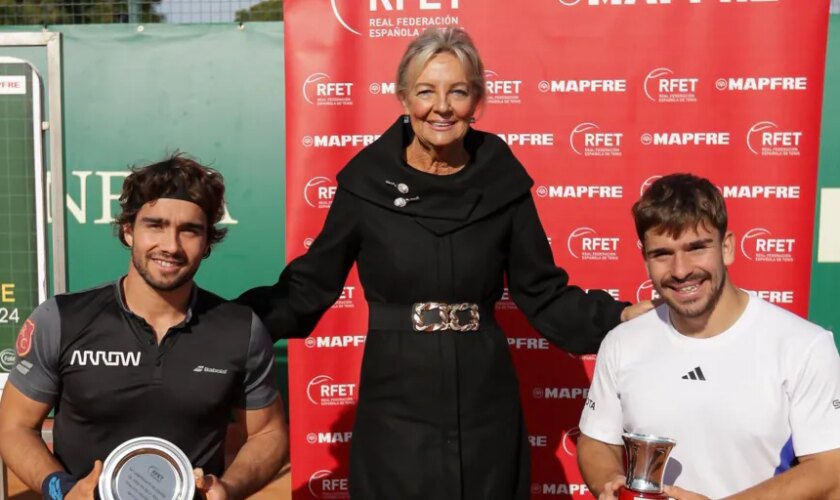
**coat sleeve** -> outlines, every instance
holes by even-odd
[[[558,347],[573,353],[595,353],[607,332],[619,324],[621,311],[629,304],[617,301],[604,291],[591,289],[588,293],[578,287],[568,284],[569,276],[563,269],[556,266],[533,200],[529,193],[517,206],[513,217],[507,274],[509,287],[512,298],[528,319],[534,328]]]
[[[348,274],[356,258],[360,242],[357,199],[351,194],[339,188],[334,198],[322,230],[306,253],[295,259],[287,265],[274,285],[254,288],[245,292],[235,301],[250,306],[264,323],[274,341],[283,338],[301,338],[309,335],[325,312],[340,296]]]

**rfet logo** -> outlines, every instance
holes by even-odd
[[[769,230],[765,228],[752,228],[745,233],[741,240],[740,245],[742,253],[748,260],[759,262],[794,262],[793,254],[795,243],[795,239],[791,238],[774,238]]]
[[[653,284],[650,279],[645,281],[637,288],[636,297],[636,302],[639,302],[647,300],[654,300],[660,297]]]
[[[354,405],[356,398],[356,384],[352,383],[335,383],[334,379],[327,375],[320,375],[313,378],[307,385],[307,394],[308,398],[312,404],[320,406],[335,406]]]
[[[607,156],[618,157],[622,155],[621,148],[623,133],[619,132],[610,132],[602,131],[597,124],[590,122],[584,122],[575,126],[570,133],[569,140],[572,151],[578,155],[585,156],[599,156],[603,157]]]
[[[309,492],[314,498],[328,500],[341,500],[349,498],[348,478],[344,477],[336,477],[333,471],[323,469],[315,472],[311,475],[308,481]]]
[[[330,0],[333,14],[338,23],[346,30],[358,36],[362,36],[361,26],[369,27],[366,35],[372,38],[379,38],[416,37],[423,28],[431,26],[451,26],[458,25],[459,21],[457,17],[446,11],[459,9],[461,0],[370,0],[361,3],[367,4],[367,20],[357,19],[351,15],[359,11],[358,0]],[[418,9],[428,15],[422,16],[386,17],[378,17],[384,14],[398,15],[404,14],[407,9],[413,10]]]
[[[664,176],[656,174],[649,177],[643,181],[640,187],[640,196],[644,195],[648,188],[657,180]]]
[[[571,256],[577,259],[588,260],[618,260],[618,245],[621,238],[610,236],[611,237],[599,236],[595,229],[588,227],[580,227],[573,230],[567,238],[567,248]]]
[[[329,177],[319,176],[311,179],[304,185],[304,199],[308,206],[315,208],[322,208],[326,209],[330,208],[332,202],[336,192],[337,186]]]
[[[35,324],[31,319],[27,319],[24,323],[19,331],[16,342],[17,357],[25,357],[30,351],[32,346],[34,331],[35,333]]]
[[[567,430],[562,434],[561,441],[561,446],[563,450],[567,455],[572,456],[576,456],[576,451],[578,439],[581,433],[580,428],[576,426],[572,428]]]
[[[508,287],[504,287],[502,294],[500,298],[497,302],[495,306],[496,310],[514,310],[518,308],[515,303],[511,298],[510,293]]]
[[[748,129],[746,140],[748,148],[753,154],[761,156],[800,156],[800,145],[803,133],[801,131],[781,130],[776,123],[769,121],[760,121]]]
[[[335,301],[331,307],[333,309],[351,309],[355,308],[355,303],[354,299],[355,293],[355,286],[345,286],[339,298]]]
[[[521,104],[520,92],[522,80],[513,80],[503,79],[494,71],[486,69],[484,73],[487,92],[487,102],[491,104]]]
[[[330,76],[325,73],[318,72],[309,75],[304,81],[302,85],[302,92],[304,100],[308,103],[313,105],[340,106],[353,104],[352,97],[352,89],[354,84],[351,82],[337,82],[331,81]]]
[[[672,69],[664,67],[660,67],[652,70],[646,75],[644,82],[644,91],[647,98],[651,101],[661,103],[674,103],[697,102],[696,94],[698,78],[690,77],[675,77]]]

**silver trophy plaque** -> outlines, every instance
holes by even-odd
[[[641,493],[654,494],[645,498],[658,498],[656,494],[661,494],[663,490],[663,480],[666,463],[671,450],[676,444],[675,440],[668,438],[642,434],[624,433],[622,436],[625,446],[627,461],[626,475],[627,479],[626,485],[629,490]],[[661,498],[668,498],[664,494]]]
[[[98,485],[99,495],[102,500],[192,500],[195,492],[195,483],[192,466],[187,456],[173,443],[157,437],[138,437],[125,442],[112,451],[105,460]]]

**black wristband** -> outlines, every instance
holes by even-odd
[[[78,481],[65,471],[57,471],[50,474],[43,480],[41,489],[43,500],[63,500],[64,497],[73,487]]]

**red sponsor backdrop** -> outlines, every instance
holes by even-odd
[[[475,126],[505,138],[535,179],[534,195],[557,261],[584,288],[604,288],[623,300],[649,299],[653,292],[644,270],[629,210],[643,189],[659,175],[686,170],[711,178],[726,195],[738,244],[736,263],[730,268],[735,282],[803,316],[807,312],[820,115],[829,0],[528,0],[287,0],[285,4],[287,105],[287,251],[290,259],[304,252],[323,222],[335,190],[335,174],[354,154],[384,131],[402,111],[394,94],[395,69],[406,44],[426,26],[461,26],[472,34],[486,65],[488,100]],[[347,499],[347,461],[367,313],[359,280],[353,272],[340,299],[309,339],[289,343],[294,499]],[[575,464],[576,427],[593,368],[594,357],[574,357],[551,346],[528,326],[508,297],[498,304],[498,319],[508,333],[512,355],[517,363],[532,449],[532,497],[588,496]]]

